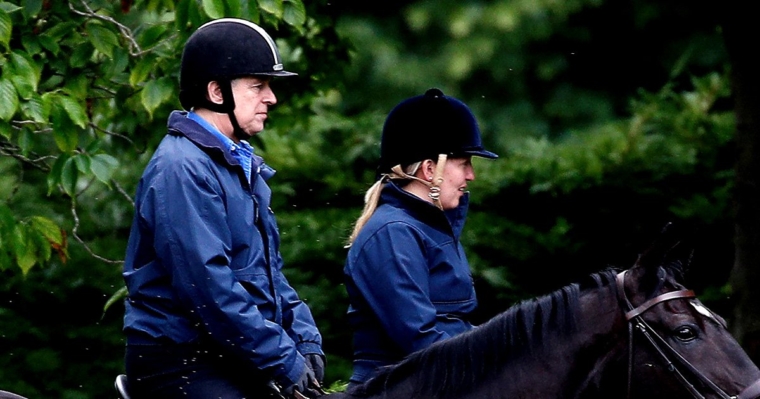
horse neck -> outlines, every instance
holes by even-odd
[[[580,297],[580,307],[578,331],[576,335],[576,347],[572,354],[574,358],[569,364],[567,391],[574,393],[570,397],[581,397],[586,398],[605,397],[602,390],[610,386],[622,386],[625,382],[626,374],[625,369],[628,338],[627,323],[621,308],[617,292],[611,285],[587,292]]]
[[[544,326],[542,336],[528,348],[519,347],[506,361],[499,363],[499,369],[494,377],[480,382],[471,392],[460,392],[451,395],[444,393],[440,397],[461,399],[482,398],[577,398],[589,396],[586,392],[598,391],[599,379],[608,364],[621,356],[625,349],[626,335],[625,324],[615,291],[607,284],[602,284],[599,288],[584,290],[580,295],[575,315],[575,327],[572,331],[551,326]],[[414,391],[415,378],[409,378],[400,383],[389,386],[387,390],[374,396],[361,396],[362,398],[409,399]]]
[[[615,292],[610,286],[606,285],[595,289],[586,290],[581,294],[579,304],[580,310],[576,319],[576,328],[574,332],[560,331],[553,331],[545,333],[544,344],[521,358],[507,363],[499,380],[508,382],[508,387],[491,387],[486,390],[492,398],[534,397],[571,398],[582,397],[588,393],[599,389],[600,381],[610,363],[618,360],[625,351],[626,333],[625,325]]]

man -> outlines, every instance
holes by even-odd
[[[128,289],[124,330],[127,336],[126,365],[132,396],[170,398],[227,398],[260,397],[271,380],[291,396],[295,390],[312,398],[318,394],[312,389],[323,379],[324,361],[320,335],[309,310],[283,276],[278,231],[270,205],[271,191],[266,182],[274,173],[253,150],[246,140],[263,130],[269,108],[278,101],[270,86],[270,78],[296,75],[283,69],[275,42],[261,27],[241,19],[219,19],[201,26],[186,42],[182,57],[180,79],[180,100],[186,111],[175,111],[168,118],[168,132],[154,153],[137,187],[135,212],[123,273]]]

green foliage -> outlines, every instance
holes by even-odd
[[[211,17],[234,16],[258,20],[263,17],[265,24],[277,28],[282,24],[298,32],[306,22],[305,9],[301,0],[271,2],[210,0],[201,2],[185,1],[178,3],[153,1],[135,4],[130,10],[131,2],[42,2],[0,3],[0,58],[3,66],[0,78],[0,117],[3,154],[12,156],[22,167],[31,166],[46,174],[48,200],[69,201],[75,212],[77,202],[90,200],[88,191],[100,183],[111,189],[119,183],[112,180],[117,169],[128,167],[131,181],[139,174],[139,168],[129,168],[158,137],[139,134],[148,131],[160,131],[169,109],[177,106],[178,81],[177,76],[182,45],[192,31]],[[43,263],[49,259],[50,246],[66,245],[64,241],[51,242],[47,249],[37,249],[33,244],[39,235],[32,229],[24,229],[22,221],[35,215],[21,215],[19,221],[6,223],[2,232],[9,242],[30,242],[26,245],[8,245],[5,250],[24,272],[34,265]],[[3,262],[0,267],[7,270],[12,263]]]
[[[325,87],[333,88],[342,68],[334,63],[346,58],[345,45],[336,35],[331,21],[315,11],[325,3],[304,4],[301,0],[269,1],[242,0],[178,1],[155,0],[109,1],[0,1],[0,235],[0,324],[7,326],[0,340],[0,352],[7,361],[0,363],[0,388],[17,391],[31,397],[106,397],[112,393],[112,376],[122,371],[123,339],[119,333],[123,282],[119,273],[132,216],[132,194],[153,148],[164,135],[167,114],[178,107],[178,75],[183,43],[197,27],[215,17],[241,17],[260,23],[277,38],[283,58],[306,78],[290,91],[299,93],[295,100],[272,113],[306,119],[312,114],[311,105]],[[103,366],[97,379],[88,374],[88,367],[72,352],[88,350],[87,362]],[[70,307],[51,316],[58,303]],[[45,310],[33,315],[28,311],[35,307]],[[321,58],[308,57],[319,48]],[[71,312],[85,315],[71,318]]]
[[[462,237],[476,281],[482,321],[525,297],[544,293],[608,265],[628,266],[666,221],[682,221],[705,233],[693,265],[692,282],[717,301],[725,295],[723,272],[705,265],[723,263],[730,252],[733,125],[722,45],[708,10],[674,8],[673,4],[640,0],[508,1],[400,1],[395,8],[383,3],[271,0],[0,1],[0,326],[0,388],[35,397],[109,397],[113,377],[123,369],[122,305],[123,285],[120,270],[132,217],[131,199],[143,168],[164,132],[167,114],[178,107],[178,73],[182,44],[196,28],[213,17],[240,16],[261,24],[275,37],[287,68],[298,72],[300,77],[273,81],[278,100],[265,131],[251,141],[278,174],[271,180],[287,276],[311,308],[323,334],[328,360],[326,383],[339,392],[350,374],[351,348],[342,278],[343,244],[361,208],[364,192],[374,182],[383,118],[395,103],[435,85],[466,102],[478,118],[486,145],[502,156],[496,161],[475,160],[477,179],[470,184],[472,208]]]

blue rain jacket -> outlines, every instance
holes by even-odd
[[[354,356],[352,382],[363,382],[370,378],[377,368],[400,360],[406,355],[473,328],[468,318],[478,305],[470,269],[459,238],[464,224],[468,203],[468,195],[463,197],[458,208],[445,212],[405,191],[390,182],[383,189],[378,207],[351,246],[344,269],[345,281],[350,303],[348,318],[354,333]]]
[[[170,115],[167,134],[157,148],[138,185],[135,204],[135,213],[129,240],[123,275],[128,289],[124,326],[128,345],[177,344],[213,342],[215,346],[248,361],[255,368],[284,386],[290,386],[297,381],[306,365],[302,354],[315,353],[322,354],[320,334],[306,304],[302,302],[281,272],[283,263],[279,250],[279,233],[270,204],[271,191],[266,182],[274,173],[259,156],[254,157],[250,184],[246,179],[243,169],[216,137],[178,110]]]

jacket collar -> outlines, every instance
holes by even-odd
[[[177,136],[184,136],[206,152],[217,156],[221,155],[225,162],[231,166],[235,165],[240,166],[239,162],[228,152],[218,138],[208,131],[201,125],[187,116],[187,111],[173,111],[170,115],[168,121],[168,126],[169,134]]]
[[[240,169],[240,173],[245,177],[245,174],[240,164],[216,137],[197,122],[187,117],[187,111],[173,111],[170,115],[168,121],[168,132],[173,135],[185,137],[207,153],[216,157],[221,157],[226,164],[231,167]],[[252,161],[252,172],[260,173],[263,179],[267,180],[275,174],[275,170],[265,164],[263,158],[254,153]]]
[[[393,206],[405,209],[414,216],[427,223],[436,226],[444,227],[450,229],[454,236],[458,239],[463,229],[469,204],[469,192],[462,197],[458,206],[454,209],[442,211],[431,203],[423,200],[404,190],[391,181],[384,186],[380,200],[380,204],[387,203]]]

